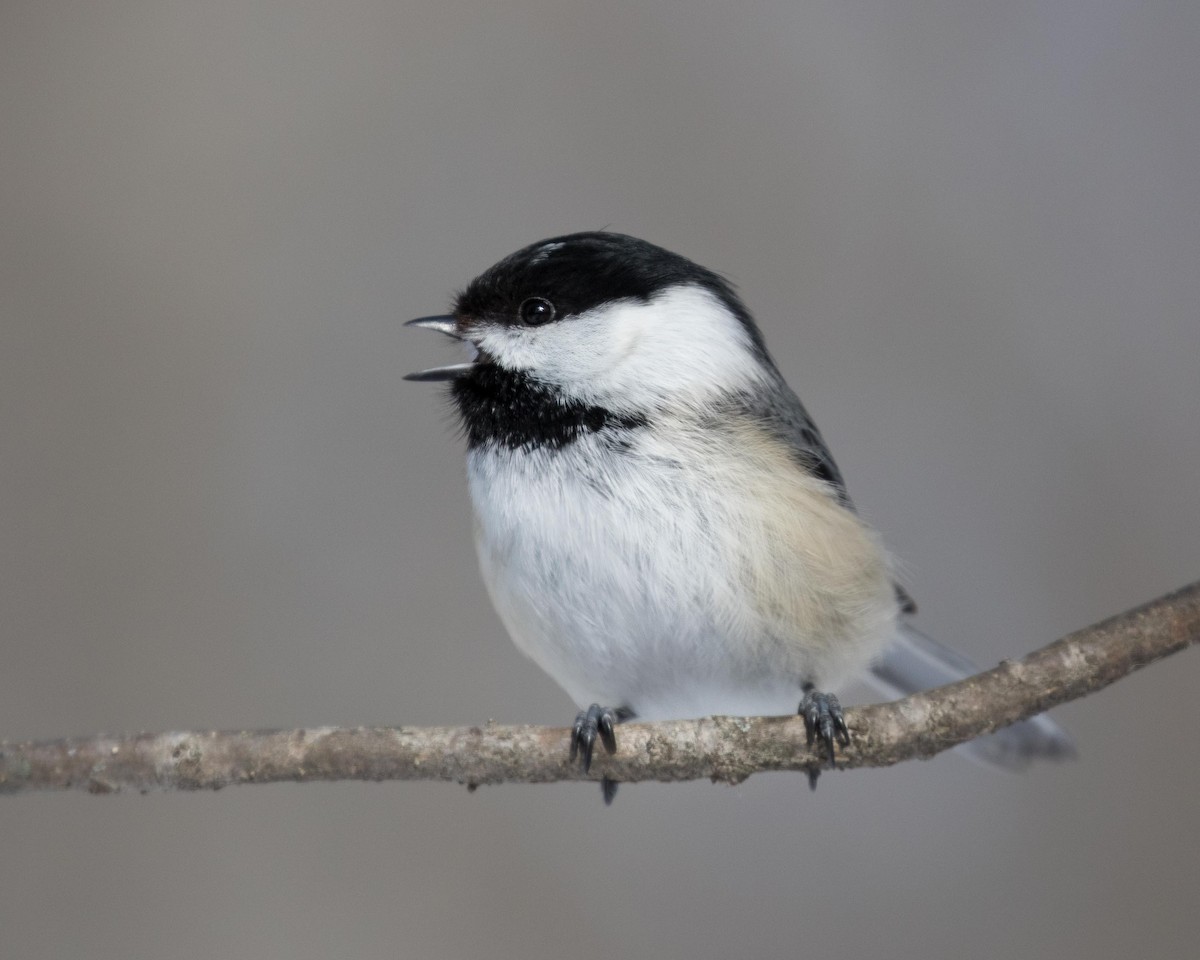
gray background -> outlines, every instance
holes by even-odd
[[[1183,3],[609,2],[70,3],[8,1],[0,13],[0,733],[19,738],[111,731],[376,723],[567,722],[574,706],[505,639],[475,573],[459,440],[439,391],[398,377],[453,355],[437,338],[400,329],[401,319],[442,309],[454,288],[515,247],[553,233],[610,226],[678,250],[734,278],[836,452],[854,495],[902,559],[926,629],[989,664],[1200,577],[1200,177],[1200,4]],[[1194,723],[1200,657],[1192,652],[1057,712],[1083,749],[1078,764],[1005,777],[953,758],[825,778],[812,796],[800,776],[760,776],[735,789],[706,784],[628,787],[608,810],[594,786],[282,785],[195,795],[0,798],[0,953],[12,958],[826,956],[1089,958],[1195,955],[1199,778]]]

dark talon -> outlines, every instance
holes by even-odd
[[[585,711],[581,711],[576,717],[572,727],[569,752],[571,762],[580,759],[583,771],[588,773],[593,758],[595,743],[598,737],[608,754],[616,751],[615,725],[635,716],[633,710],[627,707],[613,708],[593,704]],[[610,805],[617,790],[617,781],[604,777],[601,782],[605,803]]]
[[[591,743],[587,741],[586,726],[586,714],[582,712],[575,717],[570,740],[570,751],[569,755],[571,763],[576,760],[582,744],[584,750],[583,766],[586,771],[590,767],[591,755]]]
[[[598,732],[601,740],[607,752],[611,754],[616,751],[616,744],[614,726],[617,721],[615,711],[606,709],[602,711],[598,721]]]
[[[850,738],[843,711],[838,698],[831,694],[827,695],[815,691],[811,684],[806,684],[804,688],[805,695],[797,710],[804,718],[808,746],[812,746],[818,736],[824,745],[829,758],[830,768],[835,766],[835,745],[838,741],[844,746],[849,744]],[[810,786],[815,790],[816,778],[814,773],[810,771]]]
[[[594,746],[598,736],[608,753],[614,752],[616,748],[614,726],[626,718],[622,711],[593,704],[586,711],[582,711],[576,716],[572,729],[570,749],[570,759],[573,761],[581,755],[583,772],[589,772],[594,752]]]

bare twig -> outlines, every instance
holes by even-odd
[[[554,781],[609,778],[624,781],[709,779],[736,783],[758,771],[811,769],[822,759],[806,746],[800,718],[714,718],[621,726],[617,753],[598,756],[589,775],[568,761],[568,731],[558,728],[495,725],[449,728],[325,728],[287,731],[191,732],[0,743],[0,793],[79,789],[93,792],[217,789],[233,784],[286,781],[383,780],[446,780],[469,784]],[[886,766],[915,757],[926,757],[1101,688],[1146,665],[1200,641],[1200,582],[1066,637],[1018,661],[1009,661],[962,681],[895,702],[846,711],[853,742],[838,758],[838,767]]]

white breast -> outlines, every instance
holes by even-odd
[[[582,705],[629,706],[646,719],[725,714],[793,713],[806,680],[828,690],[845,681],[881,649],[894,627],[895,603],[883,553],[858,518],[839,506],[774,443],[751,428],[717,433],[680,421],[631,432],[628,449],[613,451],[605,434],[590,435],[559,451],[476,450],[468,455],[468,476],[477,517],[477,545],[484,578],[498,612],[516,643]]]

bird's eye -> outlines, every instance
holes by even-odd
[[[519,316],[523,323],[530,326],[538,326],[554,321],[556,313],[554,305],[546,299],[537,297],[532,297],[523,301],[519,308]]]

